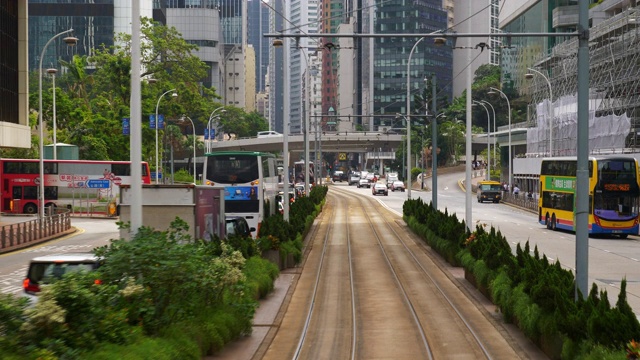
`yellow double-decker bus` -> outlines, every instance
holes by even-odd
[[[589,217],[588,228],[589,234],[603,234],[616,235],[624,239],[630,234],[638,235],[639,226],[638,224],[640,191],[638,172],[638,163],[635,158],[618,156],[619,157],[590,157],[588,161],[589,185]],[[551,230],[560,229],[564,230],[575,231],[575,205],[577,158],[573,157],[543,158],[541,165],[539,193],[539,223]]]

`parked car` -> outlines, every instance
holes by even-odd
[[[393,181],[390,188],[392,192],[395,192],[397,190],[403,192],[405,191],[405,183],[399,180],[395,180],[397,181]]]
[[[29,264],[26,277],[23,282],[23,286],[24,296],[28,298],[31,305],[37,303],[38,295],[44,287],[55,282],[60,279],[66,274],[83,271],[92,271],[98,268],[102,263],[102,259],[89,252],[79,252],[75,253],[64,253],[40,256],[32,259]]]
[[[334,172],[332,176],[332,180],[335,182],[342,182],[343,180],[343,176],[344,172],[339,170],[338,170]]]
[[[381,183],[375,183],[372,188],[372,193],[374,196],[380,194],[387,196],[388,196],[388,189],[385,184]]]
[[[357,187],[359,188],[364,187],[370,188],[371,187],[371,183],[368,179],[364,178],[361,178],[358,183]]]
[[[226,238],[236,235],[244,237],[250,237],[252,232],[256,230],[255,228],[249,226],[245,218],[241,216],[230,216],[225,218],[226,228]]]
[[[360,173],[358,172],[352,172],[349,176],[348,180],[348,184],[351,185],[355,184],[358,185],[360,180]]]

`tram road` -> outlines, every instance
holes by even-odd
[[[309,242],[307,255],[293,294],[284,316],[273,341],[267,349],[263,359],[293,359],[297,358],[320,359],[341,358],[336,354],[349,354],[352,344],[353,317],[352,312],[353,305],[351,273],[349,258],[348,226],[345,220],[347,208],[344,203],[342,206],[325,206],[321,215],[321,220],[316,226],[315,235]],[[326,281],[326,279],[339,279],[339,281]],[[345,203],[345,200],[334,199],[339,202]]]
[[[431,254],[428,248],[407,229],[397,215],[380,206],[372,196],[363,197],[340,187],[331,187],[318,230],[310,241],[311,247],[286,312],[276,334],[265,353],[264,359],[349,358],[353,359],[412,358],[503,359],[526,358],[526,354],[500,325],[444,271],[440,268],[437,255]]]

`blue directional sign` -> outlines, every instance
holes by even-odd
[[[95,188],[100,189],[109,188],[110,186],[110,180],[104,179],[93,179],[87,181],[87,187],[90,188]]]
[[[130,135],[130,118],[122,118],[123,135]]]

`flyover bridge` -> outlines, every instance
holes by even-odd
[[[322,152],[347,153],[358,153],[364,166],[371,160],[394,160],[396,156],[396,149],[404,146],[405,134],[364,131],[346,131],[330,132],[326,131],[319,135],[318,141],[314,138],[315,134],[311,134],[309,141],[309,152],[313,153],[317,143]],[[211,152],[218,151],[232,151],[236,150],[270,152],[281,152],[283,148],[283,136],[271,136],[270,137],[233,139],[221,141],[217,140],[205,142]],[[288,135],[288,148],[291,153],[304,153],[304,135],[300,134]],[[472,143],[472,149],[474,153],[487,148],[487,140],[486,136],[474,136]],[[292,155],[292,159],[298,158]]]
[[[322,152],[347,153],[359,153],[364,165],[369,160],[393,160],[397,157],[394,151],[404,143],[404,134],[398,134],[364,131],[342,132],[322,132],[317,142],[312,133],[309,142],[309,150],[312,154],[316,146],[321,147]],[[281,152],[283,148],[283,136],[270,136],[258,138],[245,138],[220,141],[211,141],[208,145],[211,151],[229,151],[238,150],[272,152]],[[297,153],[304,153],[304,135],[300,134],[288,135],[288,147],[290,152]]]

